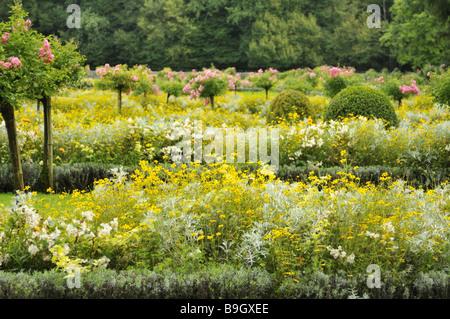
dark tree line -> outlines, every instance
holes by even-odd
[[[54,0],[22,0],[24,7],[37,30],[44,34],[55,34],[65,41],[73,39],[80,44],[80,50],[87,58],[87,63],[93,68],[106,63],[115,64],[145,64],[156,70],[166,67],[186,70],[214,65],[219,68],[234,66],[239,70],[251,70],[272,67],[282,70],[301,67],[313,67],[324,64],[333,65],[351,65],[360,70],[401,67],[406,69],[421,67],[426,64],[440,64],[449,62],[450,52],[450,21],[449,16],[450,0],[280,0],[274,1],[256,0]],[[367,6],[374,3],[381,8],[381,28],[369,28],[365,22],[371,13],[366,12]],[[78,4],[81,9],[81,28],[68,28],[66,22],[71,13],[65,10],[69,4]],[[15,0],[0,0],[0,21],[8,17],[8,6]]]

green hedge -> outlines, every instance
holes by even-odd
[[[382,275],[380,288],[369,288],[367,284],[367,274],[349,277],[345,274],[327,274],[319,272],[299,277],[294,281],[290,278],[279,284],[272,275],[261,269],[241,268],[237,269],[224,265],[201,269],[194,273],[177,273],[170,271],[158,272],[142,269],[132,269],[118,272],[111,270],[95,270],[80,276],[79,287],[69,287],[63,273],[55,271],[28,273],[10,273],[0,271],[0,299],[192,299],[268,299],[336,299],[359,298],[384,299],[446,299],[450,297],[450,278],[447,272],[432,272],[419,274],[414,278],[408,278],[406,274],[391,275],[387,273]]]
[[[337,120],[351,116],[364,116],[367,118],[377,118],[382,119],[387,123],[386,127],[398,126],[399,122],[394,108],[386,94],[379,90],[368,86],[352,86],[344,89],[337,94],[330,102],[325,110],[324,117],[324,121]]]
[[[360,167],[356,169],[350,169],[348,172],[360,179],[359,182],[363,185],[370,182],[376,185],[378,184],[383,173],[388,173],[392,180],[400,179],[405,181],[413,187],[433,188],[449,179],[450,175],[450,169],[444,168],[438,171],[429,171],[419,168],[383,167],[385,166],[368,166],[366,167]],[[342,167],[335,167],[316,169],[306,167],[282,166],[277,173],[277,177],[283,180],[290,181],[298,181],[307,182],[310,172],[314,171],[316,176],[323,176],[330,175],[332,180],[343,178],[338,173],[343,171]]]
[[[382,174],[386,172],[390,175],[393,180],[401,179],[407,182],[414,187],[433,188],[450,178],[450,169],[444,168],[438,171],[428,171],[418,168],[385,167],[381,166],[368,166],[348,171],[357,177],[362,185],[371,182],[376,185],[379,181]],[[54,191],[58,193],[65,192],[69,193],[74,190],[93,190],[94,181],[101,179],[113,177],[111,169],[118,166],[93,163],[75,163],[55,167],[54,172]],[[323,176],[330,175],[332,180],[342,178],[338,173],[344,170],[340,167],[333,167],[318,169],[314,169],[310,167],[286,166],[280,167],[276,174],[277,177],[283,180],[292,182],[299,181],[307,182],[311,171],[314,171],[316,176]],[[24,164],[23,167],[25,185],[30,186],[31,190],[45,192],[40,187],[40,166],[37,164]],[[13,177],[10,165],[0,165],[0,193],[10,193],[14,191],[13,182]],[[238,170],[256,171],[260,165],[248,164],[235,164]],[[123,167],[123,170],[129,173],[133,172],[138,167]],[[168,165],[169,170],[177,170],[177,167],[173,168]],[[160,178],[165,180],[165,176],[161,175]],[[191,165],[187,165],[193,169]],[[202,169],[208,169],[204,167]]]
[[[272,101],[268,108],[266,120],[268,124],[273,124],[278,123],[284,120],[288,122],[292,122],[292,120],[288,115],[296,113],[298,116],[297,121],[310,116],[314,118],[315,116],[315,112],[313,107],[307,96],[303,93],[299,91],[291,90],[285,90],[277,95]]]

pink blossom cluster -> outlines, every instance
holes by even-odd
[[[399,88],[403,95],[404,94],[412,93],[415,94],[419,94],[420,90],[419,89],[416,85],[416,81],[412,80],[411,81],[411,85],[409,86],[405,85],[399,86]]]
[[[12,30],[15,31],[28,31],[29,28],[32,24],[31,20],[26,20],[26,21],[22,19],[17,22],[17,29],[16,27],[12,27]]]
[[[154,80],[153,71],[149,68],[142,65],[139,65],[137,69],[137,71],[141,71],[143,69],[142,73],[143,72],[146,76],[147,74],[147,77],[149,81],[153,81]]]
[[[242,86],[251,86],[253,83],[246,79],[244,80],[243,80],[240,82]]]
[[[165,77],[167,77],[171,83],[172,82],[174,81],[175,73],[172,71],[168,71],[167,73],[166,71]]]
[[[375,78],[375,82],[379,83],[380,84],[384,83],[384,78],[385,77],[382,76],[378,77],[376,80]]]
[[[354,74],[355,69],[350,67],[345,67],[345,65],[342,69],[337,67],[333,67],[329,70],[330,74],[330,77],[337,77],[338,75],[345,76],[350,76]]]
[[[196,86],[199,83],[203,83],[207,81],[208,80],[216,78],[220,78],[223,76],[222,75],[221,71],[217,70],[205,69],[205,70],[201,72],[197,72],[193,69],[192,75],[194,76],[189,82],[183,89],[183,92],[186,93],[190,92],[190,98],[191,100],[200,97],[201,93],[204,89],[204,86],[200,84],[197,89],[193,89],[192,85]],[[208,101],[205,101],[205,105],[206,103]]]
[[[137,76],[133,75],[132,78],[134,82],[138,82],[139,80],[139,78]]]
[[[102,78],[106,76],[110,71],[111,73],[111,68],[109,64],[107,64],[109,63],[105,64],[105,67],[97,69],[96,72],[96,74],[100,76]],[[113,76],[116,72],[121,70],[121,66],[120,65],[116,65],[113,70],[112,72]]]
[[[313,78],[317,76],[317,74],[313,72],[306,72],[302,74],[301,77],[302,78],[307,77],[305,76],[310,76],[308,77]]]
[[[330,70],[330,75],[331,77],[335,77],[338,76],[341,71],[341,69],[337,67],[332,67]]]
[[[102,79],[107,74],[110,67],[110,65],[109,64],[105,64],[105,67],[97,69],[96,72],[96,74],[100,76]]]
[[[54,59],[54,55],[52,54],[50,49],[50,45],[47,39],[45,39],[44,42],[44,47],[39,49],[40,55],[39,53],[39,58],[45,58],[44,63],[52,63]]]
[[[186,81],[187,79],[186,73],[182,71],[177,72],[175,71],[168,70],[164,70],[164,76],[169,79],[170,82],[173,82],[177,76],[178,77],[183,81]]]
[[[228,85],[230,90],[235,90],[236,88],[236,83],[241,82],[242,84],[242,81],[240,81],[240,74],[238,73],[237,72],[234,76],[229,74],[228,77]]]
[[[259,78],[261,77],[261,75],[267,72],[267,73],[271,73],[271,75],[269,78],[270,82],[271,81],[276,79],[276,75],[279,71],[270,67],[270,68],[264,71],[261,69],[259,69],[257,73],[251,72],[249,74],[249,78],[252,79],[256,77]]]
[[[1,39],[2,44],[5,44],[9,39],[10,35],[7,31],[4,36],[3,35]]]
[[[22,67],[22,63],[18,57],[9,57],[8,60],[9,62],[0,61],[0,67],[7,68],[13,67],[16,68],[20,68]]]
[[[160,89],[158,85],[155,84],[153,85],[154,95],[161,95]]]

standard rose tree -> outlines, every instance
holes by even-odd
[[[43,105],[44,119],[44,135],[43,158],[43,167],[41,175],[42,185],[43,189],[53,188],[53,143],[52,130],[51,107],[51,99],[59,90],[68,85],[75,85],[81,81],[86,74],[86,70],[82,65],[85,60],[84,56],[77,52],[77,46],[71,42],[69,42],[63,45],[57,37],[50,37],[50,43],[46,38],[43,42],[43,46],[39,48],[39,57],[45,65],[44,66],[46,76],[43,76],[38,79],[32,89],[28,91],[29,99],[37,98]]]
[[[160,95],[160,88],[155,83],[155,77],[152,70],[146,66],[140,65],[135,65],[131,70],[132,78],[135,83],[134,88],[134,94],[138,94],[144,96],[141,100],[141,104],[145,110],[149,102],[147,95],[149,94]]]
[[[211,107],[214,111],[215,105],[215,97],[225,94],[228,88],[232,89],[228,81],[228,75],[218,70],[206,69],[201,72],[192,71],[192,77],[188,84],[184,87],[183,91],[186,93],[190,93],[190,99],[199,98],[203,98],[205,102],[205,105],[211,104]]]
[[[14,178],[15,188],[19,190],[24,190],[23,174],[20,156],[20,151],[16,129],[15,110],[19,108],[23,99],[32,97],[34,99],[39,97],[35,94],[36,83],[42,78],[49,76],[45,61],[51,60],[51,55],[46,53],[45,44],[43,53],[39,50],[44,42],[44,37],[31,29],[32,22],[28,19],[26,20],[27,13],[22,10],[21,4],[17,4],[11,7],[11,15],[8,21],[0,23],[0,34],[1,38],[0,49],[0,113],[5,122],[8,138],[8,143]]]
[[[271,68],[268,69],[264,71],[261,69],[256,73],[251,72],[249,75],[250,80],[253,82],[256,87],[260,88],[265,90],[266,96],[266,101],[268,98],[268,93],[270,89],[274,87],[277,81],[277,76],[278,70]]]
[[[169,99],[171,96],[178,97],[183,95],[183,90],[186,85],[186,75],[183,71],[179,72],[173,71],[169,68],[165,68],[158,74],[160,82],[159,86],[163,92],[167,94],[166,103],[169,103]]]
[[[129,70],[127,65],[116,65],[115,67],[111,67],[108,63],[103,67],[97,68],[96,74],[100,76],[100,79],[98,83],[98,88],[104,90],[112,90],[118,92],[118,102],[119,114],[121,114],[122,108],[122,93],[126,93],[129,94],[136,85],[139,79],[134,73]]]

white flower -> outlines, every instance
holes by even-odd
[[[114,218],[114,220],[110,222],[110,224],[113,230],[114,229],[116,232],[118,229],[118,218]]]
[[[35,255],[39,250],[39,248],[35,245],[33,244],[28,247],[28,252],[33,255]]]
[[[355,256],[353,253],[351,255],[347,257],[346,261],[351,264],[354,262]]]
[[[391,222],[391,221],[388,222],[383,224],[382,227],[387,233],[394,233],[395,229]]]
[[[108,264],[110,261],[110,259],[105,256],[102,257],[102,258],[93,261],[93,265],[99,268],[106,268]]]
[[[112,228],[109,224],[103,223],[100,225],[104,228],[99,231],[98,236],[101,237],[110,235],[110,230],[111,232]]]
[[[69,235],[73,235],[77,233],[77,229],[72,225],[74,224],[70,224],[66,226],[66,230]]]
[[[366,231],[365,235],[366,233],[366,237],[367,236],[371,238],[378,238],[380,235],[378,233],[374,233],[372,232]]]
[[[94,213],[91,211],[84,211],[86,212],[82,212],[82,216],[86,218],[87,221],[92,221],[94,216]]]

